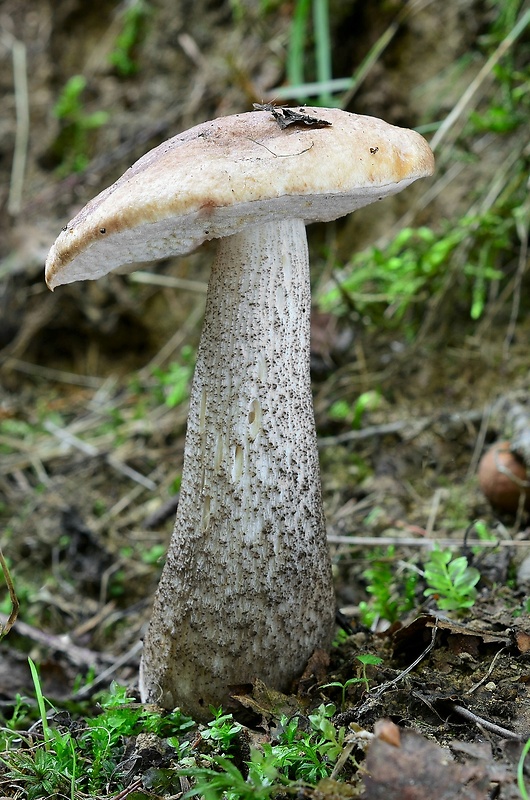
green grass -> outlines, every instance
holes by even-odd
[[[338,104],[329,88],[332,80],[332,51],[328,0],[297,0],[294,7],[289,40],[286,68],[287,78],[291,93],[300,103],[307,102],[308,96],[304,94],[304,85],[306,81],[306,62],[311,59],[318,91],[316,105],[333,106]],[[312,38],[308,32],[312,11]]]
[[[30,800],[52,797],[113,797],[135,781],[137,797],[147,797],[149,792],[174,794],[181,791],[181,779],[185,776],[193,781],[187,796],[203,795],[207,800],[267,798],[281,791],[296,792],[329,776],[343,751],[346,732],[343,727],[336,727],[332,720],[336,710],[332,703],[322,703],[305,717],[298,715],[279,717],[276,736],[269,742],[251,747],[246,756],[242,755],[242,743],[246,741],[242,725],[219,709],[208,726],[198,726],[177,709],[170,713],[136,703],[122,686],[112,684],[110,691],[97,696],[99,712],[77,716],[54,708],[43,695],[37,667],[29,660],[36,695],[34,700],[17,696],[10,717],[4,720],[0,732],[0,786],[8,786]],[[144,764],[131,743],[141,734],[154,736],[149,742],[152,749]]]
[[[0,733],[0,787],[3,782],[22,791],[29,800],[37,800],[51,796],[81,797],[86,796],[109,796],[109,790],[120,791],[126,786],[124,761],[129,737],[149,733],[165,738],[174,743],[180,742],[195,724],[178,710],[168,714],[139,705],[129,698],[125,688],[112,684],[110,692],[98,695],[100,713],[76,719],[67,712],[57,712],[43,695],[37,668],[30,659],[30,667],[35,689],[35,701],[17,696],[11,718],[5,720]],[[38,723],[31,724],[36,706]]]
[[[372,247],[353,256],[350,262],[337,272],[334,286],[322,292],[318,299],[319,309],[344,316],[354,312],[361,315],[368,330],[385,328],[390,330],[399,328],[409,339],[413,339],[425,318],[425,307],[431,297],[442,298],[450,289],[458,291],[458,308],[464,309],[469,319],[477,322],[487,311],[489,298],[503,290],[513,280],[514,264],[509,254],[512,243],[519,238],[518,228],[528,226],[530,209],[524,201],[524,176],[519,165],[508,190],[500,196],[497,203],[485,212],[446,223],[440,232],[428,227],[403,228],[385,248]]]

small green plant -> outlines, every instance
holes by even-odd
[[[221,751],[226,753],[231,748],[238,737],[242,729],[241,725],[234,721],[231,714],[224,714],[222,708],[215,709],[211,708],[211,710],[214,715],[214,720],[208,723],[208,729],[202,732],[202,738],[214,742]]]
[[[349,687],[360,683],[364,684],[366,692],[369,692],[369,682],[366,670],[367,665],[374,665],[376,666],[382,663],[382,658],[369,654],[363,654],[356,657],[358,661],[362,664],[362,672],[361,676],[354,677],[347,680],[343,683],[339,681],[332,682],[324,685],[322,688],[337,687],[342,690],[341,705],[341,711],[344,711],[346,704],[346,694]]]
[[[6,719],[0,716],[2,726],[8,731],[17,731],[23,728],[25,722],[28,718],[30,710],[30,705],[27,699],[17,693],[14,699],[14,704],[10,718]]]
[[[166,551],[166,547],[161,544],[156,544],[141,553],[141,559],[143,563],[150,565],[154,565],[158,563],[164,556]]]
[[[207,800],[223,800],[228,797],[232,800],[267,800],[272,794],[276,794],[280,787],[288,783],[281,775],[274,764],[274,758],[265,758],[261,752],[255,750],[252,754],[246,779],[242,773],[230,759],[218,756],[212,760],[213,767],[191,768],[182,770],[180,774],[194,778],[194,787],[186,793],[186,797],[200,796]]]
[[[131,0],[123,13],[123,24],[122,29],[115,42],[114,48],[109,57],[110,62],[121,77],[130,77],[138,72],[139,66],[134,55],[136,49],[144,36],[147,20],[151,12],[149,4],[144,0]]]
[[[8,454],[14,452],[17,445],[21,440],[30,441],[35,433],[35,427],[23,420],[14,418],[12,419],[6,419],[0,422],[0,435],[2,438],[2,442],[0,445],[0,454]]]
[[[164,401],[167,406],[171,408],[178,406],[188,398],[190,384],[194,369],[194,350],[189,346],[184,346],[180,352],[180,358],[178,362],[172,362],[166,370],[156,368],[153,373],[159,382],[162,392]]]
[[[415,309],[419,304],[423,313],[423,300],[442,290],[447,277],[448,264],[464,260],[460,270],[460,281],[466,283],[464,291],[471,319],[478,319],[483,313],[490,283],[502,279],[504,275],[497,265],[498,255],[510,240],[509,230],[513,229],[514,221],[489,212],[479,216],[462,218],[440,235],[427,227],[403,229],[384,250],[374,247],[357,254],[337,277],[337,285],[318,299],[321,310],[344,314],[351,308],[362,314],[368,328],[383,324],[387,327],[402,326],[405,316],[410,325],[415,316]]]
[[[61,174],[82,171],[87,165],[89,158],[89,132],[102,126],[107,122],[109,114],[105,111],[98,111],[91,113],[87,113],[82,100],[82,96],[87,85],[86,78],[82,75],[74,75],[66,83],[54,108],[54,114],[64,125],[52,149],[61,160],[59,170]]]
[[[490,530],[487,524],[481,519],[478,519],[474,521],[472,529],[474,530],[480,540],[485,542],[489,542],[496,539]]]
[[[461,556],[454,559],[449,549],[440,550],[437,546],[431,553],[429,560],[424,566],[424,575],[427,586],[424,592],[425,596],[435,598],[439,610],[453,610],[458,611],[473,607],[477,594],[476,585],[480,579],[480,574],[477,569],[468,565],[467,557]]]
[[[274,743],[265,743],[259,748],[252,749],[250,761],[246,762],[246,778],[229,757],[216,755],[210,757],[211,767],[186,767],[180,773],[194,778],[194,786],[188,794],[190,796],[201,795],[207,800],[264,800],[283,791],[289,793],[298,791],[304,784],[313,784],[330,775],[336,762],[343,750],[346,731],[344,727],[338,728],[331,722],[336,710],[334,704],[322,704],[308,716],[310,731],[301,730],[298,716],[280,718],[277,739]],[[229,715],[220,715],[219,719],[230,728],[233,724]]]
[[[363,417],[366,411],[372,411],[377,409],[381,403],[381,393],[376,390],[370,390],[360,394],[354,403],[351,405],[345,400],[337,400],[331,406],[328,413],[331,419],[350,422],[352,429],[357,430],[361,428]]]
[[[320,735],[320,739],[316,737],[316,751],[319,761],[324,763],[326,769],[321,771],[321,774],[315,773],[313,777],[308,776],[308,779],[316,779],[320,777],[325,777],[328,773],[330,763],[334,764],[340,755],[342,751],[344,743],[345,731],[344,727],[337,728],[330,719],[336,714],[336,709],[334,704],[322,704],[311,714],[309,714],[309,719],[312,727],[315,732]]]
[[[490,544],[498,539],[495,534],[483,520],[477,519],[470,525],[466,531],[466,536],[475,534],[481,543]],[[470,548],[473,555],[478,555],[482,553],[484,549],[481,544],[479,545],[475,545]],[[492,552],[496,550],[490,547],[488,551]]]
[[[362,623],[370,628],[380,618],[394,623],[400,616],[413,608],[415,604],[415,592],[418,579],[418,575],[414,572],[408,573],[402,577],[397,576],[394,566],[394,558],[395,548],[391,546],[383,553],[376,555],[370,567],[363,571],[363,578],[367,582],[366,590],[371,596],[370,602],[361,601],[359,605]]]

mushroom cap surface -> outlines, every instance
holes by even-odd
[[[188,253],[207,240],[237,233],[247,226],[288,218],[302,219],[307,223],[333,220],[406,187],[416,179],[430,175],[434,168],[434,157],[426,141],[415,131],[395,127],[377,118],[353,114],[336,109],[302,107],[296,111],[332,123],[328,126],[290,125],[282,130],[269,110],[242,113],[205,122],[166,141],[143,156],[114,183],[89,202],[63,230],[50,250],[46,263],[46,280],[50,288],[79,280],[99,278],[121,265],[158,259]]]

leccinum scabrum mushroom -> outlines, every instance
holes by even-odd
[[[306,108],[300,112],[330,122],[331,126],[292,125],[282,130],[268,109],[207,121],[146,153],[113,185],[90,202],[63,230],[49,253],[45,277],[50,288],[73,281],[97,278],[121,265],[188,253],[207,239],[220,238],[210,278],[204,324],[191,395],[179,505],[175,527],[145,640],[140,676],[141,698],[169,708],[179,706],[199,720],[209,716],[209,705],[231,707],[231,692],[259,678],[274,689],[288,690],[316,648],[329,648],[334,626],[334,598],[323,514],[309,370],[310,294],[306,223],[335,219],[400,190],[433,171],[433,156],[422,136],[371,117],[353,115],[336,109]]]

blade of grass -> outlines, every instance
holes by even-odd
[[[318,82],[324,84],[332,79],[331,43],[330,36],[329,11],[328,0],[313,0],[313,22],[315,41],[316,71]],[[336,104],[330,92],[328,91],[322,91],[318,97],[318,104],[324,106],[330,106]]]
[[[77,759],[76,752],[73,739],[71,737],[69,740],[69,744],[71,752],[71,759],[72,757],[71,765],[70,788],[70,800],[75,800],[76,779],[77,771]]]
[[[276,87],[268,92],[268,96],[276,100],[281,100],[295,97],[301,102],[303,97],[308,98],[317,96],[323,92],[328,92],[332,93],[348,90],[352,85],[352,78],[338,78],[323,82],[315,81],[305,83],[301,83],[294,85],[290,83],[288,85]]]
[[[28,662],[35,690],[35,694],[42,726],[44,743],[45,750],[49,750],[51,738],[50,730],[46,714],[45,700],[42,691],[42,689],[38,672],[36,665],[30,657],[28,657]]]
[[[291,27],[287,59],[287,77],[288,83],[294,86],[303,84],[304,78],[304,51],[306,39],[306,30],[310,4],[310,0],[297,0],[294,11]]]
[[[524,763],[527,756],[530,750],[530,739],[528,739],[525,744],[521,753],[517,767],[517,782],[519,791],[523,800],[529,800],[529,797],[524,780]]]

